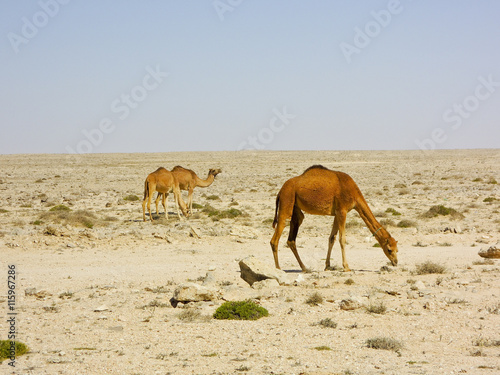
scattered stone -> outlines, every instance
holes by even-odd
[[[421,290],[419,291],[426,289],[425,284],[420,280],[416,281],[413,285],[414,289],[417,290]]]
[[[407,292],[407,298],[410,299],[418,299],[419,295],[418,293],[412,290],[408,291]]]
[[[488,248],[487,250],[482,250],[478,252],[478,255],[484,258],[500,259],[500,242],[497,242],[497,244]]]
[[[463,232],[461,226],[457,224],[457,226],[455,227],[447,227],[442,231],[445,233],[450,233],[461,234]]]
[[[108,311],[109,309],[106,305],[102,305],[98,307],[93,310],[95,312],[97,312]]]
[[[241,273],[241,278],[247,282],[251,287],[253,283],[267,279],[273,279],[277,280],[280,285],[289,285],[290,281],[287,276],[285,272],[267,264],[261,261],[253,256],[251,256],[244,259],[239,262]]]
[[[25,295],[28,296],[32,296],[36,295],[37,291],[38,290],[34,287],[30,288],[26,288],[25,291]]]
[[[259,281],[253,283],[252,286],[253,289],[257,289],[257,290],[269,288],[276,288],[280,286],[277,280],[275,279],[267,279]]]
[[[216,279],[214,273],[214,271],[208,271],[202,284],[204,286],[216,285]]]
[[[182,302],[184,303],[188,302],[211,301],[217,298],[217,290],[213,289],[206,286],[202,286],[195,283],[186,283],[177,287],[174,292],[173,299],[178,302]]]
[[[347,311],[353,310],[361,308],[364,305],[359,297],[351,297],[342,300],[339,305],[340,309]]]
[[[201,231],[199,229],[192,226],[190,226],[190,236],[192,237],[199,238],[197,239],[201,238]]]
[[[259,233],[254,229],[247,226],[243,226],[235,225],[230,229],[230,235],[246,239],[257,239]]]

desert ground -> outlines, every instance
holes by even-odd
[[[500,372],[500,261],[481,258],[477,253],[497,244],[500,239],[500,150],[452,150],[446,151],[276,152],[270,151],[65,155],[0,155],[0,312],[0,339],[8,339],[8,266],[15,266],[16,339],[29,346],[29,353],[16,358],[14,369],[6,359],[0,366],[0,373],[33,374],[496,374]],[[375,216],[398,242],[398,266],[393,268],[355,210],[347,214],[347,256],[352,272],[342,271],[340,247],[336,242],[331,256],[335,270],[323,271],[333,217],[306,215],[297,238],[298,251],[311,272],[303,273],[286,243],[288,227],[281,238],[279,253],[280,264],[290,281],[284,285],[252,287],[240,277],[239,261],[251,255],[274,267],[270,244],[276,196],[283,183],[315,163],[347,173],[356,181]],[[209,188],[195,188],[193,216],[179,220],[170,193],[166,220],[162,205],[154,223],[142,221],[142,201],[145,176],[162,166],[170,170],[177,164],[192,169],[203,179],[211,168],[223,169]],[[216,320],[211,316],[224,301],[252,300],[268,310],[270,315],[254,321]],[[177,287],[188,282],[209,285],[217,294],[211,301],[180,303],[175,309],[170,302]],[[368,343],[382,339],[394,343],[395,348],[372,348]],[[426,263],[443,267],[442,273],[420,273]],[[444,206],[449,214],[428,214],[431,207]],[[350,301],[352,309],[347,311],[343,302]]]

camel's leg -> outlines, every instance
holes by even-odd
[[[331,257],[331,253],[335,240],[336,236],[338,232],[338,221],[337,216],[335,216],[334,221],[329,239],[328,249],[327,254],[325,266],[325,271],[331,269],[330,262]]]
[[[297,260],[303,272],[307,271],[307,269],[301,260],[298,253],[296,246],[296,239],[298,232],[300,226],[304,218],[304,214],[302,212],[299,208],[295,206],[293,210],[292,219],[291,217],[289,235],[287,243]]]
[[[151,186],[151,184],[149,184],[147,198],[147,207],[151,221],[153,221],[153,217],[151,213],[151,205],[152,195],[153,195],[156,188],[156,186]]]
[[[156,210],[156,214],[159,215],[158,207],[159,203],[160,197],[163,197],[163,194],[159,192],[158,191],[157,197],[155,201]]]
[[[278,256],[278,247],[280,238],[285,227],[286,221],[284,218],[279,218],[276,226],[274,234],[270,242],[274,258],[276,268],[281,269],[279,265]]]
[[[270,242],[275,262],[276,268],[280,269],[278,258],[278,247],[280,238],[284,229],[286,225],[286,220],[291,217],[293,213],[294,201],[294,197],[290,194],[283,193],[278,196],[277,203],[277,215],[274,235],[273,236]]]
[[[188,212],[192,213],[193,196],[194,188],[192,189],[190,189],[188,196],[189,205],[189,209],[190,211]]]
[[[168,193],[164,193],[162,202],[165,212],[165,216],[168,221],[168,219],[169,217],[167,208],[168,204]]]
[[[145,197],[142,203],[143,213],[143,220],[145,223],[146,219],[145,213],[146,207],[147,197]]]
[[[179,207],[179,198],[180,192],[175,192],[174,190],[174,199],[177,211],[177,214],[180,221],[181,219]]]
[[[351,271],[349,267],[346,259],[345,250],[345,244],[346,242],[345,235],[346,213],[347,212],[341,212],[335,215],[338,222],[339,240],[341,248],[342,258],[342,263],[344,270],[344,272],[348,272]]]

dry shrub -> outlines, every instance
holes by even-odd
[[[60,209],[52,210],[42,213],[39,217],[39,221],[42,222],[61,223],[65,225],[79,226],[83,226],[89,228],[93,228],[98,219],[96,215],[90,211],[82,210],[73,211],[59,208]]]
[[[323,301],[323,297],[317,292],[316,292],[309,296],[305,302],[306,303],[312,306],[321,304]]]
[[[442,265],[435,263],[431,261],[426,261],[426,262],[416,265],[416,274],[420,275],[433,274],[441,274],[445,273],[446,269],[446,267]]]
[[[376,338],[367,339],[366,342],[367,347],[376,349],[391,350],[397,352],[403,349],[403,344],[399,341],[391,338],[385,337],[374,337]]]
[[[371,303],[367,306],[366,307],[366,311],[370,313],[380,314],[384,314],[387,310],[387,308],[382,301],[378,303]]]
[[[325,318],[318,322],[313,324],[315,326],[321,326],[327,328],[335,328],[337,327],[337,323],[333,321],[329,318]]]

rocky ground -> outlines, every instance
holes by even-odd
[[[8,339],[8,266],[15,265],[15,303],[17,339],[29,345],[29,353],[17,358],[13,369],[6,359],[0,366],[1,373],[36,374],[492,374],[500,372],[500,261],[481,258],[477,253],[498,243],[500,227],[500,150],[467,150],[426,152],[233,152],[87,155],[0,155],[0,257],[3,286],[0,290],[0,339]],[[287,279],[285,286],[262,282],[252,287],[240,277],[240,261],[252,255],[272,268],[274,264],[270,246],[276,194],[284,182],[315,163],[350,174],[358,184],[373,212],[399,242],[399,266],[392,268],[355,211],[348,214],[347,256],[352,272],[342,272],[339,244],[335,244],[332,256],[333,271],[323,271],[332,218],[306,215],[297,240],[299,253],[311,272],[303,274],[286,243],[287,229],[281,239],[279,257]],[[192,169],[205,179],[210,167],[224,170],[209,188],[194,190],[194,216],[179,221],[170,196],[168,221],[163,217],[163,207],[155,222],[143,222],[141,204],[145,176],[160,166],[170,169],[179,164]],[[213,320],[212,315],[224,301],[251,299],[267,309],[270,315],[255,321]],[[189,282],[204,286],[214,294],[210,301],[170,303],[176,289]],[[443,266],[439,273],[423,273],[432,266]],[[448,209],[429,216],[438,205]],[[369,347],[388,344],[387,349]]]

